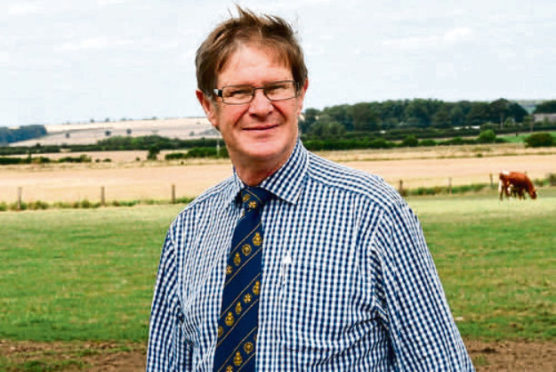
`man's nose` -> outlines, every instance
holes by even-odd
[[[249,109],[249,113],[256,115],[266,115],[273,110],[273,105],[271,101],[265,96],[262,89],[255,90],[253,99],[250,104]]]

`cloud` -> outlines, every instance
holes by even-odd
[[[92,50],[98,50],[112,48],[118,48],[124,46],[128,46],[134,44],[134,42],[130,40],[122,39],[111,39],[104,37],[99,37],[95,38],[89,38],[77,41],[67,42],[55,48],[55,50],[62,51],[69,51]]]
[[[8,7],[8,15],[17,16],[39,13],[42,9],[43,8],[36,3],[30,2],[19,2],[21,3],[14,4]]]
[[[381,43],[387,47],[392,47],[398,49],[419,49],[425,47],[430,47],[434,45],[439,38],[432,36],[427,36],[425,37],[412,37],[398,38],[385,40]]]
[[[7,67],[11,62],[12,61],[11,56],[8,52],[4,51],[0,51],[0,66],[5,67]]]
[[[129,2],[131,0],[97,0],[97,4],[100,6],[107,6],[115,4],[121,4]]]
[[[443,39],[444,40],[448,42],[454,42],[465,41],[469,40],[472,36],[473,35],[473,31],[469,28],[465,27],[460,27],[462,28],[456,28],[448,31],[444,34]]]
[[[409,37],[384,40],[382,44],[387,47],[391,47],[397,49],[412,49],[435,48],[470,40],[472,38],[473,32],[470,28],[464,27],[459,28],[455,28],[438,35],[422,36],[413,36]]]

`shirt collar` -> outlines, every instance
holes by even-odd
[[[274,173],[260,183],[259,187],[269,191],[277,197],[289,203],[296,204],[299,198],[307,171],[308,165],[308,153],[299,138],[292,153],[286,163]],[[234,169],[233,177],[230,190],[228,197],[230,203],[236,198],[238,193],[246,186],[240,179]]]

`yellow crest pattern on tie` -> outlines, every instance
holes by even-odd
[[[260,246],[262,243],[262,236],[257,231],[254,236],[252,240],[253,244],[256,246]]]
[[[248,244],[244,244],[242,247],[242,253],[246,256],[247,256],[251,253],[252,249],[250,245]]]
[[[263,230],[260,216],[261,208],[271,197],[270,193],[262,189],[248,188],[242,191],[243,214],[239,220],[232,238],[232,246],[228,256],[222,306],[220,318],[218,323],[214,370],[219,372],[234,371],[253,371],[256,354],[256,337],[258,329],[257,315],[261,290],[261,274],[260,270],[263,240]]]

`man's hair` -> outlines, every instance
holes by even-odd
[[[208,36],[198,49],[195,60],[198,89],[209,96],[213,97],[213,90],[216,86],[218,74],[222,71],[228,59],[241,45],[252,44],[270,49],[275,52],[278,58],[291,68],[292,76],[300,88],[307,78],[307,70],[304,60],[303,52],[292,28],[285,20],[279,17],[270,15],[257,15],[251,11],[242,9],[239,5],[237,9],[239,14],[238,18],[233,17],[219,24]]]

